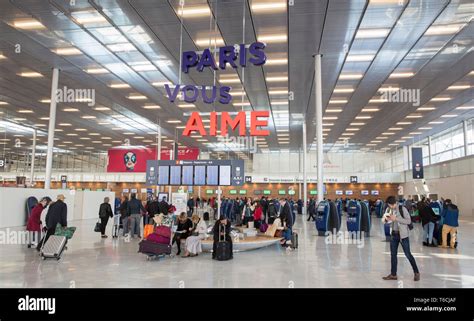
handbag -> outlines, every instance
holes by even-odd
[[[94,227],[94,232],[101,232],[101,225],[100,220],[97,222],[96,221],[95,229]]]

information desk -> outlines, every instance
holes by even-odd
[[[266,247],[277,244],[282,239],[277,237],[271,237],[262,235],[258,235],[253,237],[245,237],[244,239],[240,239],[239,242],[233,242],[233,252],[237,252],[253,250]],[[202,248],[203,252],[212,252],[213,244],[213,240],[210,236],[208,239],[202,240]]]

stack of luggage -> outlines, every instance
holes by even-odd
[[[171,255],[171,228],[164,225],[160,225],[155,227],[154,231],[150,234],[143,240],[139,244],[139,253],[143,253],[149,257],[154,257],[167,255]]]

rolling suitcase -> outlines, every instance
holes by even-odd
[[[41,250],[41,255],[44,260],[47,258],[54,258],[58,261],[60,259],[63,252],[66,247],[67,240],[66,236],[51,235],[48,239],[43,245],[42,249]]]
[[[298,234],[296,232],[292,232],[291,239],[291,245],[290,245],[292,249],[297,249],[298,247]]]
[[[203,217],[204,221],[209,221],[210,217],[209,212],[204,212]]]
[[[148,240],[142,240],[139,244],[139,248],[138,252],[147,255],[149,259],[153,257],[168,255],[170,255],[172,247],[169,243],[166,244],[158,243]]]
[[[219,242],[217,243],[216,250],[216,259],[219,261],[223,261],[230,260],[232,257],[231,247],[231,243],[227,241],[225,241],[225,236],[220,235],[224,230],[225,232],[225,228],[226,227],[221,224],[219,227]]]

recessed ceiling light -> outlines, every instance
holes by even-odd
[[[388,137],[380,136],[376,137],[377,140],[383,140],[388,139]]]
[[[18,76],[32,78],[37,78],[42,77],[44,76],[40,73],[36,72],[21,72],[17,74]]]
[[[425,35],[430,36],[443,35],[447,35],[454,34],[460,31],[466,24],[450,24],[446,25],[431,25],[425,33]]]
[[[407,122],[401,121],[403,122],[397,122],[396,125],[409,125],[413,123],[411,122]]]
[[[286,65],[288,63],[288,59],[286,58],[268,58],[265,63],[265,66],[278,65]]]
[[[371,116],[356,116],[355,119],[358,120],[366,119],[370,119],[373,117]]]
[[[338,113],[342,112],[342,109],[326,109],[326,111],[324,112],[329,113]]]
[[[391,78],[408,78],[414,76],[414,73],[412,72],[394,72],[388,77]]]
[[[206,6],[191,6],[180,8],[178,8],[178,13],[177,11],[178,16],[182,16],[184,18],[194,18],[198,17],[209,16],[211,13],[210,9],[208,5],[204,5]]]
[[[45,27],[42,23],[35,19],[20,19],[13,22],[13,26],[16,28],[27,30],[42,29],[46,28]]]
[[[430,100],[431,101],[448,101],[452,98],[448,97],[435,97]]]
[[[81,137],[80,140],[90,140],[90,138],[88,137]]]
[[[433,128],[431,127],[421,127],[417,129],[421,130],[430,130]]]
[[[49,117],[40,117],[42,118],[38,118],[41,120],[49,120]]]
[[[251,10],[255,13],[262,13],[280,11],[284,11],[287,7],[286,1],[282,1],[276,2],[277,1],[269,2],[263,2],[257,3],[259,2],[253,1],[251,6]]]
[[[366,38],[383,38],[387,36],[389,34],[390,30],[391,29],[359,29],[356,34],[355,38],[357,39]]]
[[[460,106],[455,108],[458,110],[470,110],[474,109],[474,106]]]
[[[467,84],[468,85],[453,85],[448,87],[447,90],[462,90],[469,89],[471,86]]]
[[[61,109],[65,112],[77,112],[80,110],[76,108],[63,108],[65,109]]]
[[[0,105],[8,105],[8,103],[3,101],[0,101]]]
[[[167,123],[172,123],[170,124],[177,123],[181,123],[181,121],[179,120],[168,120]]]
[[[139,94],[131,94],[126,98],[133,100],[146,100],[147,98],[146,96]]]
[[[364,76],[363,75],[362,73],[342,73],[339,75],[339,79],[344,80],[353,80],[360,79]]]
[[[418,111],[431,111],[436,109],[436,107],[421,107],[416,110]]]
[[[101,106],[103,107],[95,107],[94,110],[99,111],[105,111],[112,110],[108,107],[107,107]]]
[[[170,82],[168,81],[159,81],[157,82],[152,82],[152,86],[158,87],[162,87],[166,84],[170,84]]]
[[[57,48],[52,51],[56,53],[56,54],[61,55],[67,56],[72,55],[79,55],[83,53],[78,49],[74,47],[67,47],[65,48]]]
[[[178,107],[183,108],[192,108],[197,107],[193,104],[189,103],[188,104],[182,103],[184,104],[178,104]]]
[[[429,124],[442,124],[445,122],[441,121],[433,121],[429,122]]]
[[[39,102],[44,103],[51,103],[51,100],[49,99],[42,99],[40,100],[39,101]]]
[[[74,133],[69,133],[65,135],[69,136],[78,136],[78,134]]]
[[[269,95],[286,95],[288,94],[288,90],[269,90]]]
[[[62,126],[72,126],[72,124],[68,123],[60,123],[57,125]]]
[[[345,136],[353,136],[356,134],[354,133],[343,133],[340,135]]]
[[[360,111],[362,112],[376,112],[380,110],[379,108],[365,108]]]
[[[363,122],[353,122],[349,124],[352,126],[362,126],[366,124]]]
[[[334,123],[323,123],[322,126],[328,126],[326,127],[333,126],[334,126]]]
[[[108,73],[108,70],[104,68],[89,68],[84,70],[86,73],[93,74],[101,74]]]
[[[88,115],[83,115],[85,116],[81,116],[81,118],[86,119],[96,119],[96,116]]]
[[[117,83],[113,84],[109,84],[109,87],[112,88],[120,89],[125,88],[130,88],[130,85],[129,84],[121,83]]]
[[[206,38],[200,38],[195,40],[195,44],[200,47],[211,47],[215,46],[217,47],[226,45],[223,39],[219,37],[217,38],[210,38],[212,39]]]
[[[366,146],[375,146],[378,144],[371,143],[367,143]]]
[[[379,140],[372,140],[371,143],[380,143],[383,141]]]
[[[75,131],[87,131],[87,129],[81,128],[76,128]]]
[[[158,105],[144,105],[143,108],[146,109],[160,109],[162,108]]]
[[[346,131],[358,131],[361,129],[359,128],[346,128]]]
[[[329,104],[344,104],[348,102],[348,100],[346,99],[331,99],[329,102]]]
[[[383,103],[389,101],[385,98],[373,98],[369,100],[369,103]]]
[[[398,143],[402,143],[406,141],[404,140],[395,140],[394,142]]]
[[[399,131],[404,129],[401,127],[391,127],[387,130],[394,131]]]
[[[366,62],[371,61],[374,59],[375,55],[373,54],[349,54],[346,59],[347,62]]]
[[[26,109],[25,109],[18,110],[18,113],[24,113],[22,114],[31,113],[35,113],[33,112],[35,111]]]
[[[186,127],[184,126],[177,126],[174,128],[179,129],[183,129]],[[210,127],[209,125],[208,127]],[[206,126],[205,125],[205,127],[206,127]]]
[[[354,88],[336,88],[338,87],[334,88],[333,92],[336,93],[349,93],[354,92]]]
[[[456,114],[444,114],[446,115],[442,115],[441,118],[453,118],[459,116]]]
[[[400,138],[404,139],[412,139],[415,137],[411,136],[404,136]]]
[[[266,76],[266,81],[269,82],[275,82],[288,81],[288,77],[286,76],[268,76],[267,78]]]
[[[411,115],[407,115],[406,118],[408,119],[412,119],[421,118],[424,116],[420,115],[415,114]]]
[[[331,116],[325,116],[324,115],[323,120],[337,120],[338,118],[339,117]]]
[[[408,134],[413,135],[419,135],[423,133],[421,132],[411,132]]]
[[[283,42],[287,41],[287,35],[285,34],[270,34],[266,35],[260,35],[257,37],[259,42],[270,43],[276,43]]]

